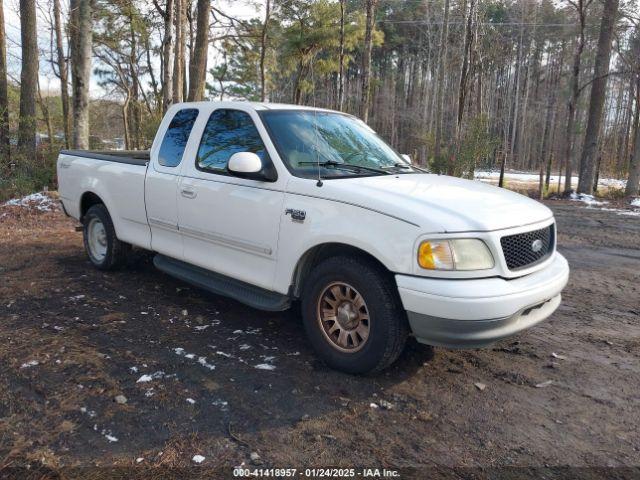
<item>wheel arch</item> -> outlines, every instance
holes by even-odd
[[[95,193],[91,191],[87,191],[82,194],[80,201],[80,215],[79,219],[81,223],[82,222],[86,213],[93,205],[102,204],[108,209],[105,202],[100,196]]]
[[[392,275],[392,272],[380,260],[370,253],[358,247],[349,244],[337,242],[328,242],[313,246],[306,251],[299,259],[294,270],[293,276],[290,289],[290,294],[295,298],[299,298],[306,279],[313,268],[323,260],[328,258],[342,255],[355,256],[372,261],[384,274]]]

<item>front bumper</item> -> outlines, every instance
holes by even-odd
[[[426,344],[451,348],[479,348],[489,345],[502,338],[515,334],[540,322],[550,316],[560,304],[562,290],[568,281],[569,267],[565,258],[556,251],[553,261],[543,269],[516,279],[507,280],[500,278],[472,279],[441,279],[396,275],[396,280],[403,305],[407,313],[411,328],[418,341]]]

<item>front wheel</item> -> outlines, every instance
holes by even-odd
[[[316,267],[305,282],[302,297],[303,320],[307,334],[316,352],[330,367],[349,373],[358,374],[379,371],[391,365],[403,350],[409,332],[406,314],[402,306],[392,277],[374,262],[364,258],[340,256],[327,259]]]
[[[83,239],[86,253],[93,265],[99,269],[104,270],[110,270],[118,268],[125,265],[131,248],[129,244],[120,241],[116,236],[114,227],[110,216],[106,208],[102,203],[91,206],[83,218]]]

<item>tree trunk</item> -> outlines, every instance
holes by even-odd
[[[345,6],[346,0],[339,0],[340,4],[340,27],[339,50],[339,56],[338,89],[336,106],[337,110],[342,111],[344,106],[344,61],[345,55],[344,51],[345,37]]]
[[[574,126],[576,109],[580,93],[579,79],[580,73],[581,57],[585,43],[585,10],[583,0],[578,0],[577,13],[579,17],[580,24],[579,37],[574,56],[571,81],[571,96],[568,103],[568,110],[567,123],[564,144],[565,179],[564,192],[566,194],[570,192],[572,188],[572,155],[573,151],[572,144],[572,140],[574,136]]]
[[[132,148],[136,150],[140,148],[141,142],[141,115],[139,95],[140,89],[140,84],[138,72],[137,37],[137,33],[134,28],[136,11],[132,1],[129,10],[129,27],[130,39],[129,68],[131,79],[131,120],[131,126]]]
[[[173,103],[177,103],[181,102],[183,98],[184,80],[184,70],[183,70],[185,50],[185,43],[184,26],[186,0],[175,0],[175,22],[176,42],[174,59],[173,78]]]
[[[38,99],[47,130],[48,140],[48,150],[50,155],[53,155],[53,131],[51,118],[49,109],[45,99],[43,97],[41,92],[39,80],[37,82],[37,89]]]
[[[636,109],[634,121],[634,129],[635,133],[634,138],[634,149],[630,163],[628,177],[625,191],[625,195],[630,196],[638,196],[640,188],[639,182],[640,184],[640,72],[636,72]]]
[[[264,22],[261,34],[260,66],[260,82],[261,90],[260,97],[262,102],[265,102],[267,96],[266,73],[266,68],[265,61],[267,45],[268,27],[270,20],[270,14],[271,0],[266,0]]]
[[[462,56],[463,56],[458,91],[458,101],[457,116],[455,136],[455,155],[450,156],[448,164],[448,175],[454,175],[456,168],[455,161],[460,149],[462,123],[466,98],[471,48],[472,32],[472,26],[475,4],[475,0],[471,0],[465,29],[465,33]]]
[[[438,74],[436,92],[435,132],[434,151],[435,158],[438,159],[441,155],[442,130],[443,126],[444,94],[444,84],[445,78],[444,73],[447,56],[449,13],[450,0],[445,0],[444,9],[444,17],[440,41],[440,57],[438,63]]]
[[[361,117],[364,122],[368,122],[369,110],[370,93],[371,81],[371,61],[373,42],[373,33],[375,22],[375,11],[377,0],[366,0],[366,14],[365,41],[362,63],[362,80],[361,103]]]
[[[9,114],[7,73],[6,52],[6,43],[3,2],[0,0],[0,174],[8,170],[11,162],[10,151]]]
[[[173,101],[173,78],[174,56],[174,4],[174,0],[167,0],[165,10],[164,27],[163,50],[163,74],[162,81],[163,103],[163,113],[165,113]]]
[[[197,5],[197,20],[195,44],[193,55],[193,60],[189,66],[190,71],[188,101],[199,101],[203,99],[204,95],[206,75],[209,42],[210,14],[210,0],[198,0]]]
[[[73,103],[73,148],[80,149],[89,149],[89,90],[91,71],[92,47],[92,9],[91,2],[86,0],[70,0],[71,18],[70,26],[71,30],[71,60]]]
[[[65,148],[70,148],[71,134],[71,116],[69,100],[68,83],[68,67],[64,52],[61,13],[60,0],[53,0],[53,9],[56,50],[57,58],[58,74],[60,81],[61,97],[63,120],[63,125],[65,141]]]
[[[22,55],[20,93],[20,106],[18,140],[18,148],[21,153],[31,157],[35,156],[36,150],[36,110],[38,67],[38,56],[36,14],[36,0],[20,0],[20,12]]]
[[[580,164],[580,173],[578,187],[578,193],[592,194],[598,149],[599,135],[605,98],[605,92],[609,70],[612,38],[618,9],[618,0],[606,0],[602,17],[594,70],[594,78],[592,85],[587,127]]]

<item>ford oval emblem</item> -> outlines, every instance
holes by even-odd
[[[541,251],[544,245],[541,239],[537,239],[533,241],[531,245],[531,248],[533,252],[537,253]]]

